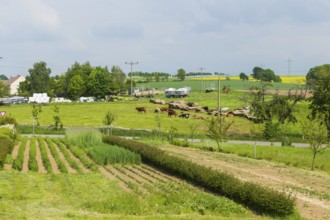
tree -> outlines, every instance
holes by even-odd
[[[310,99],[311,103],[310,103],[309,107],[312,111],[311,114],[312,118],[314,118],[321,113],[324,117],[324,124],[326,125],[328,133],[328,137],[330,140],[330,104],[329,106],[330,100],[330,64],[326,64],[326,65],[314,67],[308,73],[306,77],[307,81],[309,84],[312,91],[313,95]]]
[[[0,80],[8,80],[8,77],[2,74],[0,76]]]
[[[125,73],[121,70],[121,68],[117,66],[112,66],[110,74],[111,86],[110,90],[112,94],[117,94],[120,92],[125,90],[126,89],[125,82],[126,77]]]
[[[107,126],[108,134],[108,135],[112,134],[112,125],[115,120],[115,118],[114,114],[110,111],[108,111],[105,116],[103,120],[103,124]]]
[[[40,126],[39,117],[39,113],[43,112],[42,111],[42,106],[40,105],[33,104],[32,107],[32,114],[33,120],[34,118],[37,122],[37,126]]]
[[[78,95],[79,96],[90,96],[88,89],[87,91],[87,86],[88,78],[92,71],[93,71],[93,68],[88,61],[82,64],[75,62],[67,71],[64,75],[64,77],[59,78],[58,81],[60,83],[60,87],[58,84],[58,89],[56,90],[61,92],[59,93],[63,93],[63,95],[72,99],[76,99]],[[80,89],[76,88],[80,86]],[[74,81],[76,82],[71,82]],[[78,90],[79,92],[76,91]]]
[[[97,67],[95,68],[94,68],[90,75],[88,77],[87,88],[89,91],[90,95],[91,95],[97,98],[104,98],[106,95],[110,94],[111,89],[111,85],[110,74],[107,68]]]
[[[22,85],[21,92],[23,89],[27,89],[29,94],[38,93],[48,93],[48,95],[51,91],[50,80],[51,69],[47,68],[47,64],[45,62],[41,61],[42,62],[35,63],[32,68],[28,70],[29,74],[26,78],[26,84],[19,84]]]
[[[308,122],[301,123],[303,134],[306,140],[308,141],[310,150],[312,151],[313,158],[312,159],[312,163],[311,170],[314,170],[315,164],[315,159],[317,154],[322,154],[325,150],[327,146],[328,140],[327,132],[327,128],[324,123],[324,118],[322,118],[322,115],[319,115],[313,119],[310,119],[306,121]]]
[[[325,65],[316,66],[310,69],[307,74],[306,77],[306,81],[309,87],[316,83],[319,79],[324,77],[325,76],[330,74],[330,64],[323,64]]]
[[[179,78],[182,82],[185,78],[186,76],[186,72],[183,68],[179,68],[181,69],[177,70],[177,74],[178,80]]]
[[[62,124],[59,114],[59,108],[56,104],[54,107],[54,109],[55,115],[53,116],[54,122],[55,130],[58,130],[60,127],[62,130],[63,126],[63,122]]]
[[[250,88],[250,92],[249,96],[245,98],[246,102],[251,106],[251,114],[256,118],[255,121],[263,123],[265,121],[264,134],[265,138],[270,140],[275,139],[278,135],[280,131],[280,126],[286,122],[292,123],[296,123],[297,120],[293,113],[297,111],[295,107],[298,102],[304,100],[307,91],[301,90],[296,90],[295,93],[291,92],[293,90],[290,90],[287,96],[280,95],[276,93],[272,95],[267,95],[271,97],[266,99],[267,93],[266,93],[268,87],[273,85],[268,83],[264,83],[259,86],[254,86]]]
[[[242,74],[241,72],[239,76],[241,80],[246,81],[244,80],[249,80],[249,78],[246,74],[242,72]]]
[[[4,83],[2,82],[0,82],[0,97],[4,97],[9,95],[10,91],[10,90],[9,86],[4,85]]]
[[[85,83],[80,75],[76,75],[72,77],[68,85],[67,92],[68,97],[73,100],[76,100],[84,94],[85,89],[84,84],[85,86]]]
[[[258,67],[254,67],[253,70],[252,77],[258,81],[261,77],[263,70],[262,68]]]
[[[228,130],[233,123],[235,121],[231,121],[227,122],[225,119],[225,117],[212,117],[211,119],[207,121],[207,128],[208,126],[207,135],[208,137],[215,141],[218,147],[218,151],[221,151],[221,142],[223,142],[225,140],[227,133]]]
[[[271,82],[279,79],[277,78],[276,77],[274,71],[270,69],[264,69],[260,67],[254,67],[252,75],[252,77],[258,81],[258,80],[266,82]]]

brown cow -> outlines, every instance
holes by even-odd
[[[173,109],[169,109],[168,111],[168,115],[170,118],[173,114],[176,118],[177,115],[177,112],[174,110]]]
[[[141,113],[143,112],[146,113],[146,108],[144,107],[138,107],[134,108],[138,111],[138,113],[142,112]]]
[[[160,111],[163,112],[167,112],[168,110],[168,108],[166,107],[160,107]]]

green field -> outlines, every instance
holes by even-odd
[[[58,104],[60,111],[60,117],[65,127],[80,126],[87,126],[100,127],[104,126],[102,122],[107,110],[115,114],[114,126],[127,128],[157,130],[157,124],[155,119],[156,115],[153,110],[160,105],[152,104],[146,97],[137,101],[100,102],[92,103],[72,103]],[[202,120],[186,119],[172,117],[168,117],[166,113],[159,114],[162,132],[168,132],[171,127],[177,128],[179,133],[183,133],[188,134],[190,129],[190,125],[197,125],[197,133],[203,134],[206,128],[206,122]],[[25,104],[20,105],[4,106],[0,108],[16,118],[18,124],[32,124],[32,109],[31,105]],[[210,93],[192,92],[189,97],[184,98],[185,101],[197,103],[201,106],[207,106],[211,109],[217,109],[217,93]],[[241,92],[234,91],[227,94],[221,94],[221,106],[228,107],[232,109],[245,106],[244,97],[248,94]],[[230,130],[230,133],[239,134],[246,134],[250,133],[252,123],[245,118],[233,117],[234,123]],[[41,125],[50,125],[54,123],[53,118],[54,114],[53,109],[55,104],[50,104],[42,107],[42,111],[39,115]],[[295,114],[299,121],[305,121],[307,114],[308,102],[302,102],[297,104],[298,112]],[[299,124],[288,124],[286,127],[288,135],[299,137],[301,133]],[[144,106],[147,110],[147,114],[139,113],[134,109],[139,106]],[[199,115],[205,118],[210,117],[205,113],[200,113],[190,112],[191,115]],[[163,95],[159,95],[155,98],[163,99],[169,102],[178,99],[165,99]]]
[[[197,80],[187,79],[183,81],[176,81],[160,82],[138,83],[136,87],[145,89],[149,88],[150,89],[155,88],[162,89],[170,88],[192,87],[190,88],[194,91],[205,91],[206,88],[210,87],[217,88],[218,84],[218,80],[202,80],[204,81]],[[221,80],[220,83],[221,88],[224,86],[229,86],[233,90],[248,90],[251,86],[255,86],[260,84],[259,82],[253,81],[228,80]],[[297,86],[297,84],[287,83],[273,83],[273,85],[272,89],[287,90],[298,87]]]
[[[13,160],[21,160],[28,163],[28,171],[19,167],[0,171],[0,219],[107,219],[111,218],[130,219],[221,219],[231,218],[248,219],[268,219],[256,216],[250,211],[226,198],[206,192],[181,180],[172,177],[146,165],[117,163],[113,165],[97,165],[91,161],[98,169],[92,170],[77,161],[87,157],[87,152],[80,147],[80,155],[75,160],[71,153],[78,155],[77,150],[73,150],[73,146],[66,144],[65,140],[44,138],[39,137],[28,160],[24,155],[25,148],[32,150],[30,143],[36,139],[30,139],[21,143],[18,157]],[[44,173],[40,173],[41,165],[36,162],[38,157],[34,152],[39,148],[44,149],[49,148],[52,156],[45,156],[49,159],[53,157],[56,165],[52,164]],[[50,162],[45,157],[41,156],[44,166]],[[116,157],[126,157],[127,153],[121,154]],[[45,140],[48,144],[42,144]],[[35,168],[29,164],[35,164]]]

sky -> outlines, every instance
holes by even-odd
[[[94,66],[118,66],[127,74],[132,67],[124,62],[139,62],[132,66],[133,71],[177,73],[178,69],[183,68],[187,72],[199,72],[202,67],[204,72],[221,72],[232,75],[237,75],[242,72],[250,74],[255,66],[272,69],[277,75],[305,75],[310,68],[330,62],[330,0],[119,0],[0,0],[0,61],[0,73],[7,76],[28,75],[28,70],[37,62],[44,61],[52,71],[52,75],[61,75],[76,62],[83,63],[88,61]]]

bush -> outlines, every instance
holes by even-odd
[[[292,214],[294,209],[294,200],[289,196],[271,189],[259,186],[253,183],[243,182],[233,176],[226,173],[214,170],[210,168],[199,165],[192,162],[169,155],[164,151],[146,144],[113,136],[104,136],[103,141],[110,144],[117,145],[141,154],[143,160],[147,163],[149,163],[166,170],[172,173],[213,191],[225,196],[237,202],[245,205],[251,209],[262,214],[266,214],[274,216],[284,216]]]
[[[7,136],[5,135],[0,135],[0,168],[2,169],[6,159],[7,155],[8,154],[12,152],[14,145],[13,141]]]

